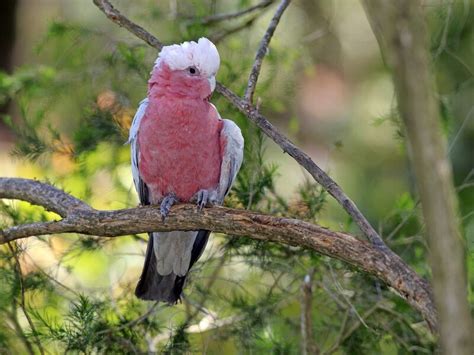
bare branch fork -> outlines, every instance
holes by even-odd
[[[164,224],[160,222],[159,211],[152,207],[143,207],[132,209],[113,211],[97,211],[83,202],[49,185],[30,180],[18,179],[0,179],[0,198],[18,199],[42,206],[57,213],[63,218],[56,222],[35,223],[11,227],[0,232],[0,244],[17,239],[35,235],[71,232],[103,236],[114,236],[135,233],[155,231],[210,229],[214,231],[309,248],[325,255],[342,260],[383,281],[421,313],[432,330],[436,330],[437,318],[429,284],[406,265],[401,258],[391,251],[355,205],[336,183],[303,152],[273,126],[248,99],[241,98],[219,82],[216,89],[221,94],[302,166],[331,194],[356,222],[365,236],[371,241],[372,245],[347,234],[334,232],[309,223],[293,219],[275,217],[244,211],[221,208],[211,208],[199,213],[192,207],[185,205],[175,207]],[[159,51],[164,44],[144,29],[131,21],[114,8],[108,0],[92,0],[113,22],[123,27]],[[262,53],[266,53],[271,37],[285,8],[290,1],[283,0],[280,5],[267,30],[266,35],[271,34],[260,47],[265,47]],[[259,67],[256,71],[258,79]]]
[[[160,231],[209,229],[221,233],[249,237],[253,239],[279,243],[311,249],[321,254],[341,260],[381,280],[391,288],[422,314],[432,330],[436,328],[436,314],[431,297],[431,291],[428,283],[408,267],[400,257],[393,253],[387,253],[367,242],[345,233],[331,231],[320,226],[296,219],[277,217],[249,211],[220,207],[206,208],[200,212],[194,205],[180,205],[173,207],[165,223],[161,222],[159,207],[150,206],[111,211],[97,210],[63,191],[52,186],[35,180],[16,178],[0,178],[0,199],[16,199],[26,201],[56,213],[63,218],[56,221],[26,224],[11,227],[0,230],[0,244],[32,236],[65,233],[78,233],[90,235],[114,237],[145,232]]]

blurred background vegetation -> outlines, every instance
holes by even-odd
[[[201,261],[192,270],[182,304],[172,307],[138,301],[132,291],[142,269],[145,235],[108,239],[71,234],[34,238],[0,247],[0,318],[0,353],[115,352],[133,353],[147,351],[226,353],[263,353],[294,354],[301,353],[300,313],[304,275],[313,274],[313,334],[319,349],[326,353],[374,354],[433,353],[434,341],[421,317],[387,287],[340,262],[302,249],[214,234]],[[138,205],[129,167],[129,147],[123,145],[138,102],[146,95],[147,79],[157,52],[108,20],[89,0],[2,0],[1,5],[0,103],[3,121],[0,125],[0,176],[42,179],[62,188],[99,209],[119,209]],[[430,277],[416,192],[390,78],[362,8],[358,0],[294,0],[283,17],[266,57],[256,95],[262,111],[339,182],[385,239],[388,245],[421,275]],[[474,6],[471,0],[426,0],[424,4],[430,29],[431,51],[444,130],[448,139],[468,255],[470,302],[474,306]],[[305,219],[330,228],[358,234],[358,230],[344,212],[296,164],[222,98],[215,94],[212,100],[223,117],[235,120],[244,132],[246,143],[245,161],[227,205]],[[116,7],[167,44],[207,36],[216,42],[222,62],[217,79],[242,95],[257,45],[275,8],[274,2],[237,19],[216,22],[202,21],[206,16],[237,11],[258,3],[250,0],[198,0],[136,1],[115,0]],[[0,200],[0,227],[32,221],[49,220],[58,216],[25,203]]]

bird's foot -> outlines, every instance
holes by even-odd
[[[173,204],[177,202],[178,201],[175,195],[174,194],[170,194],[166,196],[165,196],[162,201],[160,207],[160,212],[162,219],[163,223],[165,220],[165,219],[168,215]]]
[[[201,209],[206,206],[211,206],[215,205],[219,203],[217,196],[217,192],[216,190],[212,190],[200,189],[194,196],[191,200],[192,202],[196,202],[199,210],[203,210]]]

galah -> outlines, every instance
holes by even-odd
[[[134,183],[142,205],[160,205],[161,216],[164,220],[175,202],[196,202],[199,209],[207,205],[220,205],[231,188],[242,163],[244,141],[239,127],[231,120],[222,119],[216,109],[209,101],[216,84],[215,78],[221,60],[214,44],[206,38],[200,38],[197,43],[193,41],[163,47],[155,63],[148,85],[148,95],[140,104],[131,126],[129,140],[131,147],[132,172]],[[143,270],[135,292],[137,297],[147,300],[156,300],[174,304],[180,299],[186,277],[190,269],[201,255],[207,243],[211,231],[199,230],[197,231],[150,232]]]

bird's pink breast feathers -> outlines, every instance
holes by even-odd
[[[162,197],[173,192],[181,201],[189,201],[198,190],[216,188],[219,182],[222,150],[220,136],[222,124],[214,107],[204,100],[187,100],[164,97],[151,99],[139,128],[139,145],[140,149],[139,162],[140,175],[149,188],[152,203],[158,203]]]

